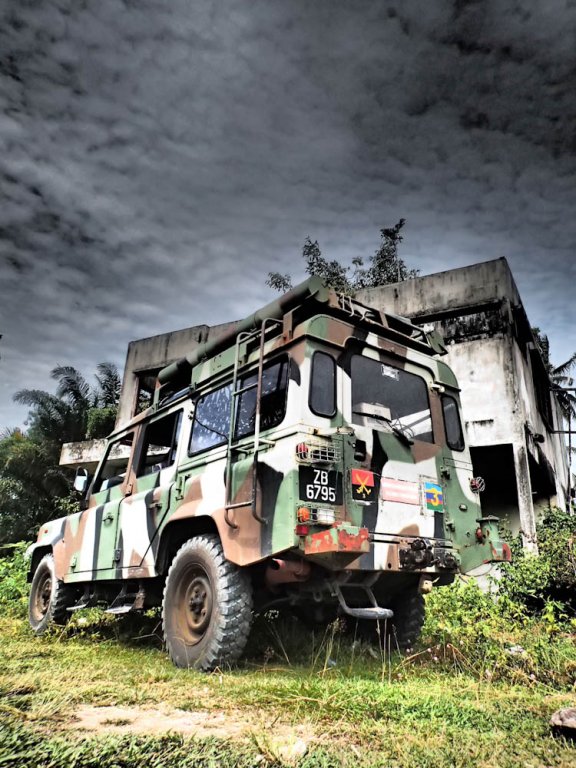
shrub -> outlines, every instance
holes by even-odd
[[[502,577],[499,584],[499,592],[503,603],[507,603],[519,605],[531,614],[541,614],[550,601],[561,605],[569,614],[576,609],[576,551],[573,543],[576,538],[576,517],[557,509],[550,509],[542,521],[537,526],[539,554],[535,555],[520,549],[516,553],[512,563],[503,565],[501,569]]]
[[[466,582],[456,581],[453,585],[435,590],[427,597],[427,613],[422,635],[424,649],[414,654],[414,663],[431,662],[454,671],[463,671],[489,681],[504,680],[519,683],[547,683],[570,689],[576,683],[576,655],[567,615],[563,613],[561,606],[551,601],[545,602],[541,617],[529,617],[523,604],[484,593],[474,580]]]
[[[0,609],[3,615],[18,616],[25,616],[27,608],[28,585],[26,580],[27,566],[24,555],[28,543],[22,542],[17,544],[6,546],[0,549]]]

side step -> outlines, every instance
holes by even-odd
[[[141,586],[136,593],[129,593],[124,585],[121,591],[117,597],[115,598],[110,606],[105,612],[111,614],[124,614],[134,610],[140,610],[144,607],[145,591]]]
[[[86,587],[82,595],[77,602],[73,605],[66,608],[67,611],[71,613],[84,608],[89,607],[94,604],[93,599],[93,594],[90,592],[89,587]]]
[[[332,587],[338,599],[341,609],[348,615],[358,619],[379,620],[387,620],[393,618],[393,611],[389,609],[378,606],[376,599],[370,586],[361,583],[345,584],[332,583]],[[371,606],[369,607],[351,607],[347,604],[342,591],[343,588],[351,588],[364,591]]]

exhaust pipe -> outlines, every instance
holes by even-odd
[[[295,561],[289,561],[278,559],[272,559],[268,565],[266,570],[265,577],[266,586],[273,591],[280,584],[301,582],[305,581],[310,577],[311,569],[311,564],[303,560]]]

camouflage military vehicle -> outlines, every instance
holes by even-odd
[[[508,546],[499,540],[495,518],[483,517],[461,421],[458,384],[450,368],[438,358],[443,351],[440,340],[403,318],[378,311],[331,290],[314,277],[240,323],[230,333],[207,343],[159,373],[153,406],[110,436],[105,454],[92,480],[81,469],[75,485],[86,494],[81,511],[43,525],[30,552],[30,624],[39,635],[52,623],[64,623],[73,610],[104,600],[113,614],[162,604],[163,630],[168,651],[175,665],[209,670],[235,661],[243,653],[254,612],[282,604],[311,621],[328,621],[339,613],[365,623],[386,619],[401,646],[415,641],[424,617],[422,594],[481,564],[510,558]]]

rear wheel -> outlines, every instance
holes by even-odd
[[[176,554],[167,575],[163,600],[163,630],[167,649],[172,660],[179,667],[193,667],[206,671],[235,662],[243,652],[248,638],[252,621],[252,590],[248,573],[226,560],[219,538],[211,535],[203,535],[192,539],[183,544]]]
[[[389,607],[393,612],[393,618],[386,621],[378,622],[371,620],[350,620],[349,625],[350,630],[356,637],[387,647],[389,643],[392,650],[405,650],[412,647],[419,638],[425,618],[425,603],[423,595],[418,592],[415,587],[401,594]]]
[[[52,624],[64,625],[70,617],[70,612],[66,609],[74,603],[74,590],[56,577],[53,556],[52,554],[47,554],[41,560],[36,570],[32,581],[29,602],[29,622],[35,634],[42,635]]]
[[[415,588],[404,595],[392,606],[395,615],[391,621],[392,625],[392,635],[397,645],[402,651],[412,647],[419,638],[425,619],[425,603],[423,595]]]

